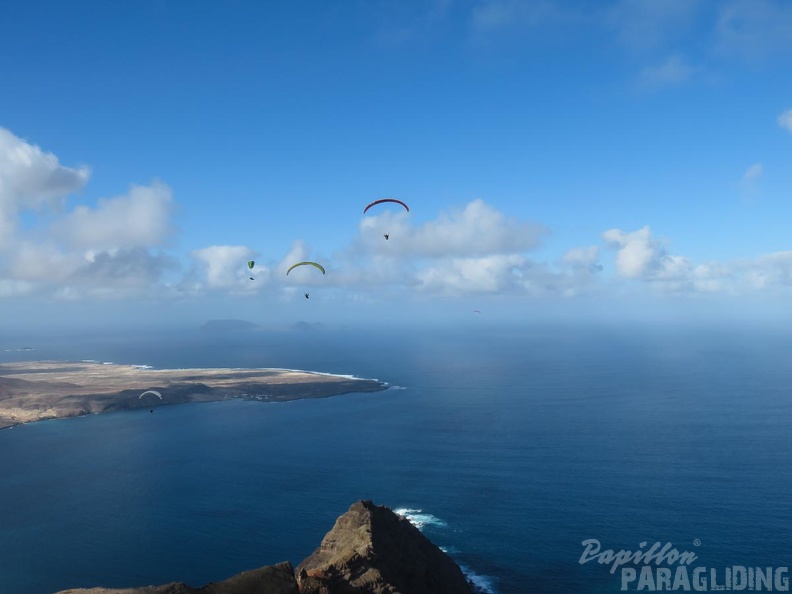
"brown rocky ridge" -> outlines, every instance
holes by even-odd
[[[390,508],[375,505],[370,501],[357,501],[340,517],[317,549],[294,570],[288,562],[244,572],[223,581],[196,588],[180,583],[124,589],[91,588],[66,590],[56,594],[473,594],[474,590],[456,563],[430,541],[405,518],[395,514]]]

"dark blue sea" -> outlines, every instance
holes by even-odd
[[[36,423],[0,431],[0,593],[41,594],[71,587],[143,585],[182,581],[198,586],[258,566],[289,560],[295,564],[311,553],[340,514],[360,498],[407,512],[430,539],[446,550],[484,590],[498,594],[620,592],[622,571],[596,559],[581,563],[585,539],[597,539],[603,549],[638,551],[657,542],[697,556],[693,565],[716,569],[720,580],[726,567],[792,567],[792,335],[791,329],[753,326],[526,325],[521,327],[489,326],[480,317],[455,327],[270,329],[224,334],[185,330],[2,337],[0,361],[87,359],[159,367],[280,367],[377,378],[393,386],[388,391],[278,404],[239,401],[171,406]]]

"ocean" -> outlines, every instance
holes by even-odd
[[[483,591],[498,594],[614,592],[638,589],[626,568],[644,576],[643,590],[662,589],[660,567],[669,569],[707,567],[707,592],[734,567],[782,569],[792,565],[792,364],[792,333],[781,328],[740,326],[490,325],[479,317],[453,327],[379,328],[302,328],[214,334],[193,330],[3,338],[0,362],[32,360],[92,360],[159,367],[283,367],[374,378],[390,383],[388,391],[276,404],[240,401],[170,406],[35,423],[0,431],[0,587],[3,594],[44,594],[71,587],[121,587],[184,581],[196,587],[256,567],[290,559],[295,565],[317,547],[336,518],[358,499],[369,499],[407,514],[430,539],[449,553]],[[656,543],[667,548],[664,559],[631,559],[619,568],[607,554],[584,559],[585,541],[598,541],[601,551],[646,551]]]

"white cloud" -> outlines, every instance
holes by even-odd
[[[742,261],[737,264],[744,275],[748,278],[753,289],[761,290],[781,286],[792,287],[792,251],[785,251],[762,255],[752,261]]]
[[[10,278],[26,283],[30,291],[51,291],[51,295],[72,298],[89,296],[122,297],[151,288],[156,291],[163,276],[169,271],[178,269],[177,261],[166,254],[153,254],[143,248],[132,248],[103,251],[88,250],[83,252],[62,250],[52,242],[36,242],[25,240],[17,244],[7,257],[7,271]]]
[[[447,294],[498,293],[514,288],[517,280],[514,270],[526,264],[526,259],[520,255],[494,255],[482,257],[445,259],[417,272],[416,278],[422,291]]]
[[[666,59],[663,63],[657,66],[644,68],[639,78],[640,83],[645,87],[656,88],[681,84],[690,80],[696,69],[686,63],[683,57],[679,54],[675,54]]]
[[[598,247],[582,248],[554,266],[535,263],[525,254],[537,247],[549,231],[543,225],[506,216],[490,205],[479,199],[441,213],[434,219],[413,227],[410,215],[402,210],[394,209],[374,217],[363,217],[359,236],[349,249],[338,256],[332,279],[328,277],[327,282],[367,292],[377,291],[384,288],[416,291],[421,293],[453,295],[478,294],[565,295],[579,292],[592,283],[594,273],[601,268],[597,265]],[[389,233],[389,241],[381,237],[384,232]]]
[[[383,250],[397,251],[422,257],[479,257],[491,255],[520,253],[537,247],[542,239],[548,232],[547,228],[538,224],[507,217],[502,213],[478,198],[462,208],[440,213],[439,217],[416,228],[408,227],[406,214],[400,213],[394,217],[388,214],[377,217],[366,217],[361,224],[361,235],[370,243],[375,234],[377,238],[376,246]],[[386,229],[390,232],[392,244],[384,245],[380,233],[372,234],[371,229],[379,230]]]
[[[77,252],[65,253],[51,242],[42,242],[26,240],[17,242],[14,249],[8,256],[8,270],[14,278],[30,281],[52,283],[64,281],[78,269],[80,265],[89,261],[88,257]]]
[[[17,220],[17,215],[24,210],[60,205],[65,196],[82,188],[90,176],[90,171],[86,166],[75,169],[62,166],[54,155],[19,138],[4,128],[0,128],[0,249],[7,245],[14,234]]]
[[[650,228],[646,226],[639,230],[627,233],[618,229],[612,229],[603,233],[603,237],[607,244],[617,248],[616,264],[619,274],[627,278],[641,278],[652,274],[661,266],[661,262],[666,253],[662,244],[656,240],[652,239]]]
[[[602,267],[599,263],[600,251],[598,246],[590,246],[585,248],[575,248],[566,252],[562,259],[562,263],[572,268],[580,271],[597,272],[601,271]]]
[[[515,254],[505,254],[480,257],[443,259],[415,272],[416,289],[424,293],[458,296],[477,294],[506,295],[523,295],[533,297],[570,297],[588,291],[594,280],[599,267],[573,267],[567,271],[536,262],[524,256]]]
[[[69,212],[65,199],[68,195],[82,188],[91,174],[87,167],[71,168],[60,165],[58,158],[0,128],[0,272],[0,296],[26,294],[78,299],[87,296],[120,297],[158,285],[167,271],[178,269],[176,261],[167,254],[150,252],[147,248],[162,242],[170,231],[171,190],[163,184],[156,182],[150,186],[133,186],[128,195],[100,201],[96,207],[80,206]],[[49,228],[23,228],[18,225],[19,216],[23,211],[48,209],[55,219]]]
[[[178,267],[175,260],[167,255],[152,253],[141,247],[99,252],[93,255],[90,259],[83,263],[69,276],[68,283],[83,283],[95,289],[100,288],[105,288],[113,292],[121,288],[129,289],[138,288],[151,288],[156,291],[159,283],[167,270]]]
[[[780,126],[788,131],[792,134],[792,109],[789,109],[778,116],[777,121]]]
[[[100,199],[96,208],[79,206],[53,226],[54,233],[69,245],[75,247],[98,249],[111,249],[153,246],[161,244],[170,233],[170,219],[172,200],[172,192],[168,186],[160,182],[155,182],[149,186],[132,186],[128,194],[108,199]]]
[[[664,245],[651,237],[651,232],[647,226],[639,230],[629,233],[614,228],[602,234],[607,244],[617,248],[617,271],[625,278],[641,280],[664,292],[715,293],[742,295],[759,291],[770,294],[781,292],[788,294],[792,289],[792,251],[778,252],[764,255],[751,259],[744,259],[727,262],[714,261],[703,263],[695,263],[683,256],[668,254]]]
[[[208,287],[214,289],[244,289],[248,291],[254,290],[263,283],[268,274],[268,269],[264,266],[257,263],[256,268],[256,281],[259,285],[254,285],[250,278],[247,261],[254,259],[255,254],[251,249],[243,246],[215,245],[192,251],[191,256],[200,263]]]

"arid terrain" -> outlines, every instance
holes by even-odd
[[[164,370],[136,366],[81,362],[44,361],[0,364],[0,428],[46,419],[63,418],[119,410],[155,407],[170,404],[215,401],[234,398],[278,402],[307,398],[321,398],[353,392],[372,392],[388,388],[383,382],[307,372],[276,369],[246,369],[212,368]],[[158,391],[162,397],[152,394],[140,395],[149,390]]]

